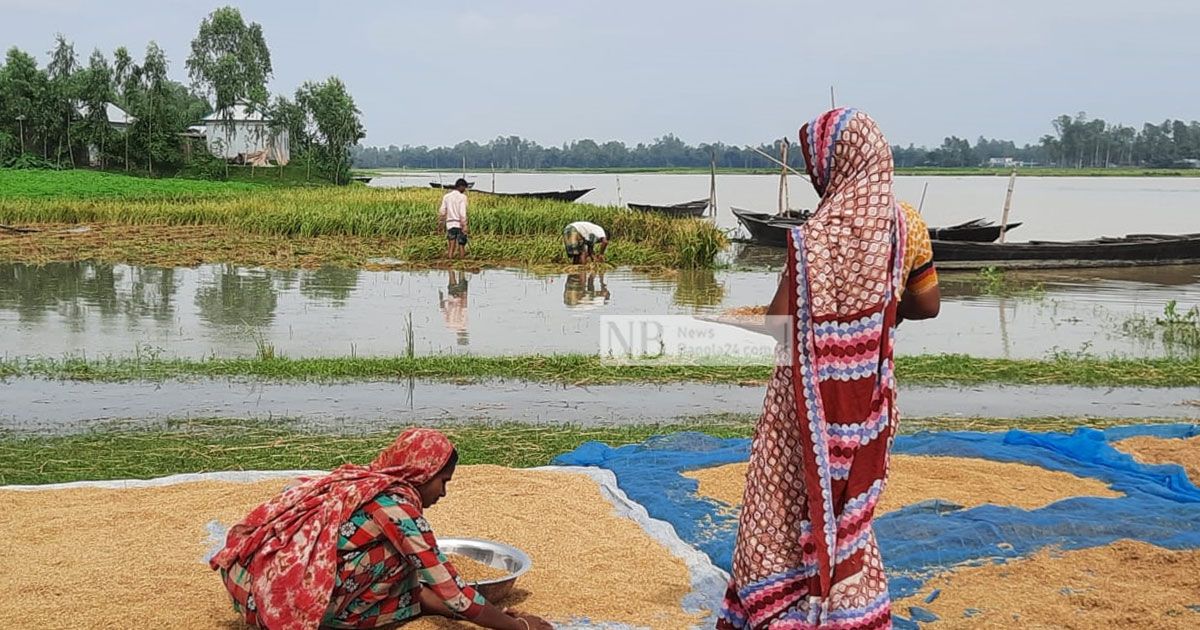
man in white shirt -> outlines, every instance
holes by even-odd
[[[469,185],[465,179],[460,178],[456,181],[454,189],[450,191],[443,196],[439,210],[439,227],[446,232],[448,245],[447,252],[448,258],[453,259],[457,253],[460,257],[465,258],[468,239],[468,222],[467,218],[468,198],[466,194]]]
[[[608,238],[604,229],[593,223],[585,221],[579,221],[569,224],[563,231],[564,244],[568,258],[575,264],[582,264],[593,261],[598,262],[604,262],[608,242]]]

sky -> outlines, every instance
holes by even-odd
[[[336,75],[345,80],[362,113],[369,145],[444,145],[517,134],[548,146],[582,138],[644,143],[671,132],[687,142],[757,143],[794,135],[802,123],[828,108],[832,84],[838,105],[859,107],[874,116],[893,144],[937,145],[949,134],[974,139],[981,135],[1032,143],[1051,130],[1050,119],[1077,111],[1124,124],[1200,117],[1200,86],[1194,65],[1200,56],[1200,3],[1193,0],[1012,0],[997,2],[863,0],[842,3],[796,0],[678,1],[491,0],[484,2],[316,2],[302,0],[204,3],[193,0],[0,0],[0,47],[18,46],[45,62],[56,33],[64,33],[84,60],[96,46],[107,54],[124,44],[139,58],[151,39],[166,50],[174,79],[187,82],[185,60],[201,19],[216,7],[231,3],[264,28],[275,70],[270,90],[290,96],[302,82]]]

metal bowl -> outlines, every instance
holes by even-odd
[[[528,555],[519,549],[506,544],[487,540],[460,538],[442,538],[437,541],[441,552],[458,554],[498,569],[508,571],[509,575],[499,578],[470,583],[475,588],[491,603],[502,599],[510,593],[519,577],[527,572],[532,567],[532,562]]]

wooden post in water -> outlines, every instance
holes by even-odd
[[[495,193],[495,178],[496,174],[494,160],[491,164],[492,177],[491,186],[491,192]]]
[[[999,238],[999,243],[1005,243],[1006,231],[1010,210],[1017,169],[1013,169],[1010,175],[1002,217],[1002,223]]]
[[[835,98],[834,87],[832,84],[830,87],[830,95],[831,109],[836,109],[836,103]]]
[[[928,182],[925,182],[924,185],[918,208],[919,214],[923,209],[923,205],[925,200],[928,187]]]
[[[787,172],[788,170],[787,161],[789,142],[785,137],[782,141],[781,152],[781,160],[782,166],[779,193],[779,206],[778,215],[782,216],[788,208],[787,191]]]
[[[621,186],[619,174],[616,174],[616,188],[618,200],[618,206],[624,206],[622,199],[621,190]]]
[[[462,178],[465,179],[466,177],[466,159],[465,154],[462,158]]]
[[[716,184],[716,162],[715,149],[710,152],[710,188],[709,209],[713,217],[715,217],[717,213]]]

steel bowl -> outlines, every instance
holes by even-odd
[[[458,554],[509,573],[506,577],[468,583],[477,590],[491,603],[502,599],[510,593],[519,577],[526,573],[532,567],[532,562],[528,555],[519,549],[506,544],[487,540],[463,538],[442,538],[437,541],[441,552]]]

